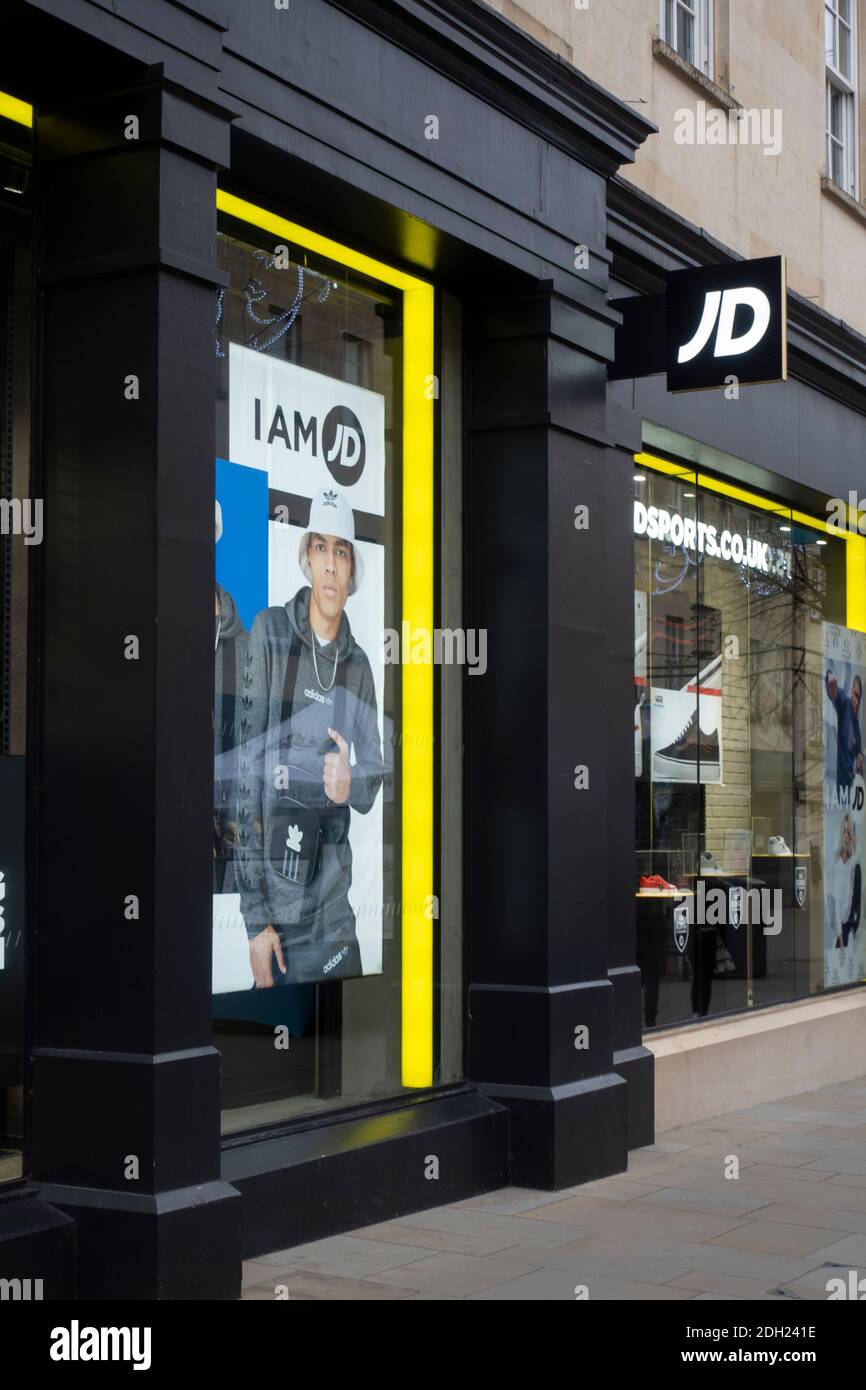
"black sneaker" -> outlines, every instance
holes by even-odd
[[[677,739],[665,748],[655,752],[653,762],[654,775],[661,780],[698,782],[698,765],[704,777],[717,777],[720,770],[720,759],[718,731],[708,735],[700,729],[696,710]]]

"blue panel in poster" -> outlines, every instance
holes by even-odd
[[[242,466],[217,457],[216,464],[216,495],[222,509],[223,533],[216,547],[216,581],[232,595],[245,628],[249,631],[257,614],[268,605],[268,474],[262,470]]]

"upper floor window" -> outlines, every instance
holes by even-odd
[[[712,76],[712,0],[661,0],[661,27],[663,40],[685,60],[708,76]]]
[[[857,194],[856,121],[857,66],[856,61],[856,9],[854,0],[825,0],[826,112],[827,176],[853,197]]]

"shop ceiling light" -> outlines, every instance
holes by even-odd
[[[817,532],[830,532],[828,521],[783,506],[778,502],[707,474],[686,473],[682,466],[651,453],[643,452],[633,457],[636,465],[698,485],[707,490],[743,503],[753,508],[777,514],[783,512],[792,518],[792,522],[802,524]],[[856,631],[866,633],[866,537],[853,530],[844,531],[846,576],[846,625]]]
[[[645,475],[637,474],[634,477],[634,483],[642,483],[646,481]]]
[[[785,533],[790,533],[792,529],[791,526],[785,525],[780,525],[779,530]]]

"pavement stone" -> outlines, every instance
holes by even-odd
[[[292,1301],[574,1301],[585,1284],[591,1300],[785,1301],[826,1299],[829,1279],[866,1274],[866,1077],[665,1132],[656,1144],[630,1154],[628,1171],[556,1193],[507,1188],[326,1239],[256,1257],[244,1265],[242,1298],[251,1301],[276,1301],[279,1285]],[[725,1160],[733,1154],[741,1161],[738,1179],[725,1178]]]

